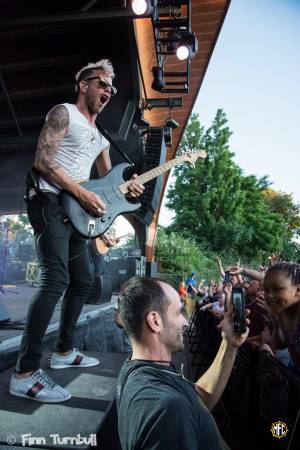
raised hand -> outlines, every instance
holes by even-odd
[[[239,265],[234,265],[236,266],[232,266],[227,269],[230,273],[232,275],[238,275],[242,273],[242,267]]]
[[[272,255],[268,257],[269,267],[272,266],[280,261],[280,255],[278,254],[272,254]]]

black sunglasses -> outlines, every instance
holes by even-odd
[[[104,89],[109,88],[110,94],[112,96],[116,95],[117,91],[117,90],[114,86],[110,85],[107,81],[99,76],[94,76],[96,77],[91,77],[87,78],[84,80],[82,81],[90,81],[96,79],[98,80],[99,87],[103,88]]]

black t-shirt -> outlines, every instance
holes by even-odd
[[[155,363],[136,360],[126,360],[121,370],[118,379],[117,399],[119,435],[123,450],[225,450],[229,449],[221,437],[214,419],[195,389],[194,384],[175,372],[171,367]]]

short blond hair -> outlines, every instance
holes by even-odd
[[[89,63],[78,71],[75,76],[76,83],[75,86],[75,92],[78,92],[78,88],[79,82],[87,78],[93,74],[94,70],[100,70],[102,71],[113,79],[115,78],[115,76],[114,69],[110,60],[108,59],[102,59],[96,62],[91,62]]]

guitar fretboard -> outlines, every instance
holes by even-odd
[[[137,180],[143,185],[147,182],[157,177],[170,170],[181,162],[186,159],[186,155],[181,155],[176,158],[169,161],[155,168],[150,170],[139,176],[138,176]],[[130,180],[123,183],[119,186],[119,188],[124,195],[129,192],[128,191],[128,185],[130,182]]]

